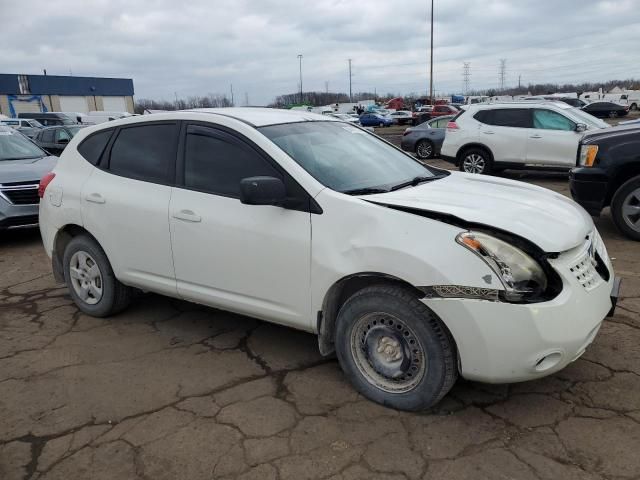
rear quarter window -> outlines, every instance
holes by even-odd
[[[78,151],[83,158],[93,165],[97,165],[113,133],[114,129],[110,129],[94,133],[83,140],[78,147]]]

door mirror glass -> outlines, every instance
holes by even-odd
[[[587,130],[587,125],[582,123],[578,123],[577,125],[576,123],[575,131],[579,133],[584,132]]]
[[[286,200],[286,191],[285,186],[282,180],[274,177],[262,176],[244,178],[240,182],[240,199],[242,203],[250,205],[280,205]]]

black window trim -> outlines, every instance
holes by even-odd
[[[153,184],[162,185],[171,187],[176,185],[175,170],[176,172],[176,159],[179,146],[179,141],[182,121],[178,120],[158,120],[156,121],[151,121],[131,123],[122,126],[114,127],[114,132],[111,136],[104,150],[96,167],[112,175]],[[176,141],[174,143],[174,151],[165,174],[165,181],[152,180],[116,173],[110,170],[110,163],[112,148],[121,131],[131,128],[146,126],[151,126],[154,125],[173,125],[175,128]]]
[[[79,155],[86,161],[90,164],[100,169],[100,165],[103,160],[104,155],[110,145],[113,138],[113,134],[117,128],[105,128],[87,135],[78,145],[76,149]],[[96,164],[94,164],[80,153],[80,149],[83,144],[88,140],[93,137],[99,134],[106,133],[104,132],[109,132],[110,136],[105,145],[97,160]],[[42,133],[39,134],[42,135]]]
[[[202,127],[221,132],[223,136],[227,136],[245,148],[251,149],[281,175],[288,192],[291,187],[298,189],[305,198],[293,198],[284,208],[322,215],[323,210],[311,195],[276,161],[254,142],[234,129],[218,124],[205,121],[189,120],[183,120],[180,129],[177,154],[177,160],[175,164],[175,187],[186,190],[195,191],[206,194],[235,199],[239,201],[239,196],[215,192],[186,186],[184,178],[187,130],[189,126]]]

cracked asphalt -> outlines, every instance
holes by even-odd
[[[581,358],[556,375],[534,382],[506,385],[487,385],[459,380],[449,395],[433,410],[416,414],[389,410],[363,399],[347,384],[335,360],[320,358],[314,336],[244,317],[150,294],[139,295],[127,312],[108,319],[95,319],[81,314],[73,305],[65,289],[55,284],[37,231],[3,233],[0,239],[0,479],[261,479],[303,480],[308,479],[614,479],[640,478],[640,245],[620,237],[607,214],[596,221],[623,282],[622,296],[616,315],[606,321],[594,343]],[[566,176],[510,175],[567,193]]]

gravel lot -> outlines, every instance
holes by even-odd
[[[558,374],[536,382],[496,386],[460,381],[435,410],[418,414],[401,413],[372,404],[355,393],[345,381],[335,360],[319,358],[315,337],[247,318],[153,295],[141,295],[127,312],[109,319],[93,319],[77,312],[65,290],[54,283],[37,231],[3,233],[0,237],[0,479],[200,479],[223,478],[302,480],[320,478],[345,479],[555,479],[640,478],[640,245],[620,237],[607,214],[596,221],[624,284],[616,316],[607,320],[595,341],[583,357]],[[566,175],[505,174],[568,194]]]

